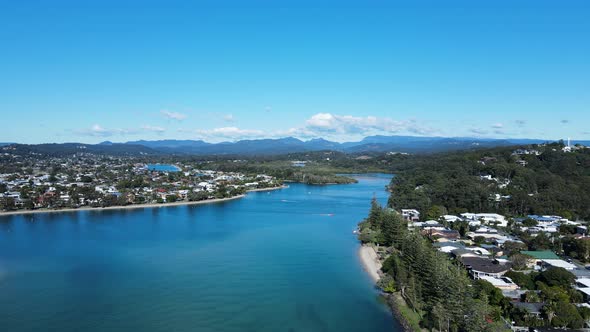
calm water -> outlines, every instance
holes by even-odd
[[[181,170],[176,166],[174,165],[165,164],[148,164],[147,167],[148,170],[152,171],[171,172],[177,172]]]
[[[335,186],[311,186],[292,184],[290,188],[277,191],[252,193],[242,199],[219,204],[130,210],[92,211],[26,216],[0,217],[0,331],[329,331],[401,331],[385,306],[381,304],[369,278],[362,269],[357,256],[358,244],[352,232],[357,222],[366,215],[373,192],[383,203],[387,197],[383,187],[389,180],[385,177],[361,177],[358,184]]]

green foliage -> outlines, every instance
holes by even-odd
[[[378,285],[386,292],[398,291],[407,304],[415,313],[420,315],[422,324],[428,328],[440,327],[444,320],[444,326],[462,327],[464,330],[471,331],[465,324],[464,314],[467,310],[468,300],[473,298],[473,288],[465,270],[455,265],[444,255],[435,250],[427,239],[418,233],[408,232],[406,223],[396,211],[379,209],[373,202],[370,215],[364,222],[359,225],[361,229],[361,237],[367,236],[363,240],[368,240],[370,234],[381,234],[375,237],[376,241],[381,244],[390,247],[391,255],[384,261],[382,269],[387,276]],[[494,305],[504,305],[502,295],[490,289],[486,289],[487,293],[493,295]],[[485,315],[475,317],[470,321],[476,325],[481,320],[485,320]]]
[[[190,192],[188,195],[189,202],[190,201],[200,201],[208,199],[209,195],[209,193],[205,191],[201,191],[197,192]]]
[[[530,251],[540,251],[545,250],[552,249],[553,245],[553,244],[550,238],[543,232],[540,232],[542,233],[538,233],[536,236],[529,238],[523,238],[527,243]]]
[[[392,193],[388,205],[395,208],[416,208],[424,215],[434,215],[433,205],[443,207],[451,213],[472,212],[495,212],[507,215],[550,214],[561,213],[564,217],[573,218],[590,219],[590,149],[585,149],[570,153],[552,150],[553,146],[535,146],[543,153],[539,156],[522,156],[528,163],[526,168],[515,163],[516,159],[510,153],[518,147],[501,147],[492,149],[412,156],[398,162],[393,170],[397,175],[392,181]],[[502,187],[495,181],[482,181],[479,175],[491,175],[500,181],[509,181],[507,185]],[[489,198],[497,193],[511,198],[498,201]]]
[[[534,227],[538,225],[538,222],[535,220],[530,218],[526,218],[526,219],[522,221],[522,225],[526,227]]]
[[[552,267],[540,273],[537,278],[537,281],[540,281],[547,285],[551,287],[556,286],[560,287],[564,289],[569,289],[575,281],[576,277],[572,273],[568,271],[563,268],[556,267]]]
[[[396,291],[395,282],[394,278],[390,275],[386,275],[378,281],[377,285],[383,292],[388,293],[393,293]]]
[[[428,220],[438,220],[439,217],[448,213],[446,208],[443,206],[438,205],[434,205],[429,208],[427,212],[426,217]]]
[[[583,327],[584,321],[577,309],[573,304],[566,302],[562,301],[548,305],[547,311],[551,312],[554,318],[550,320],[553,327],[565,328],[566,327],[577,329]]]
[[[562,240],[562,246],[565,254],[569,256],[573,257],[583,262],[590,262],[590,240],[586,239],[577,239],[570,237],[564,237]]]
[[[504,275],[509,278],[516,284],[520,287],[526,289],[533,290],[536,288],[535,281],[536,274],[535,273],[531,273],[527,274],[519,272],[513,271],[509,271]]]

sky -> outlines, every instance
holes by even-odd
[[[171,139],[201,139],[212,142],[291,136],[306,139],[321,137],[337,141],[353,141],[369,135],[400,135],[497,138],[590,139],[590,1],[501,0],[481,1],[262,1],[58,1],[0,0],[0,141],[21,143],[125,141]]]

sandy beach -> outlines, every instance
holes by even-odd
[[[123,206],[113,206],[101,208],[102,207],[82,207],[78,208],[50,209],[24,210],[20,210],[5,212],[0,212],[0,217],[4,216],[33,214],[44,213],[57,213],[83,211],[102,211],[109,210],[130,209],[153,208],[187,205],[191,205],[210,204],[224,202],[242,198],[246,195],[239,195],[229,198],[215,199],[211,199],[200,201],[184,201],[169,203],[159,203],[139,204],[135,204]],[[285,188],[288,186],[282,186],[278,187],[266,188],[249,190],[247,192],[276,190]]]
[[[365,245],[361,245],[359,249],[359,256],[365,270],[370,276],[375,283],[381,278],[379,272],[381,269],[382,265],[379,261],[378,256],[375,250],[372,246]]]

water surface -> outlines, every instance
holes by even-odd
[[[387,194],[384,189],[389,177],[365,177],[356,184],[333,186],[310,186],[292,183],[288,189],[269,192],[249,193],[245,198],[220,204],[103,211],[89,211],[0,217],[0,331],[323,331],[394,331],[401,330],[377,295],[369,278],[362,269],[357,256],[358,244],[352,232],[357,222],[366,215],[373,193],[384,203]]]
[[[180,168],[174,165],[166,164],[147,164],[147,169],[150,171],[169,172],[176,172],[180,171]]]

